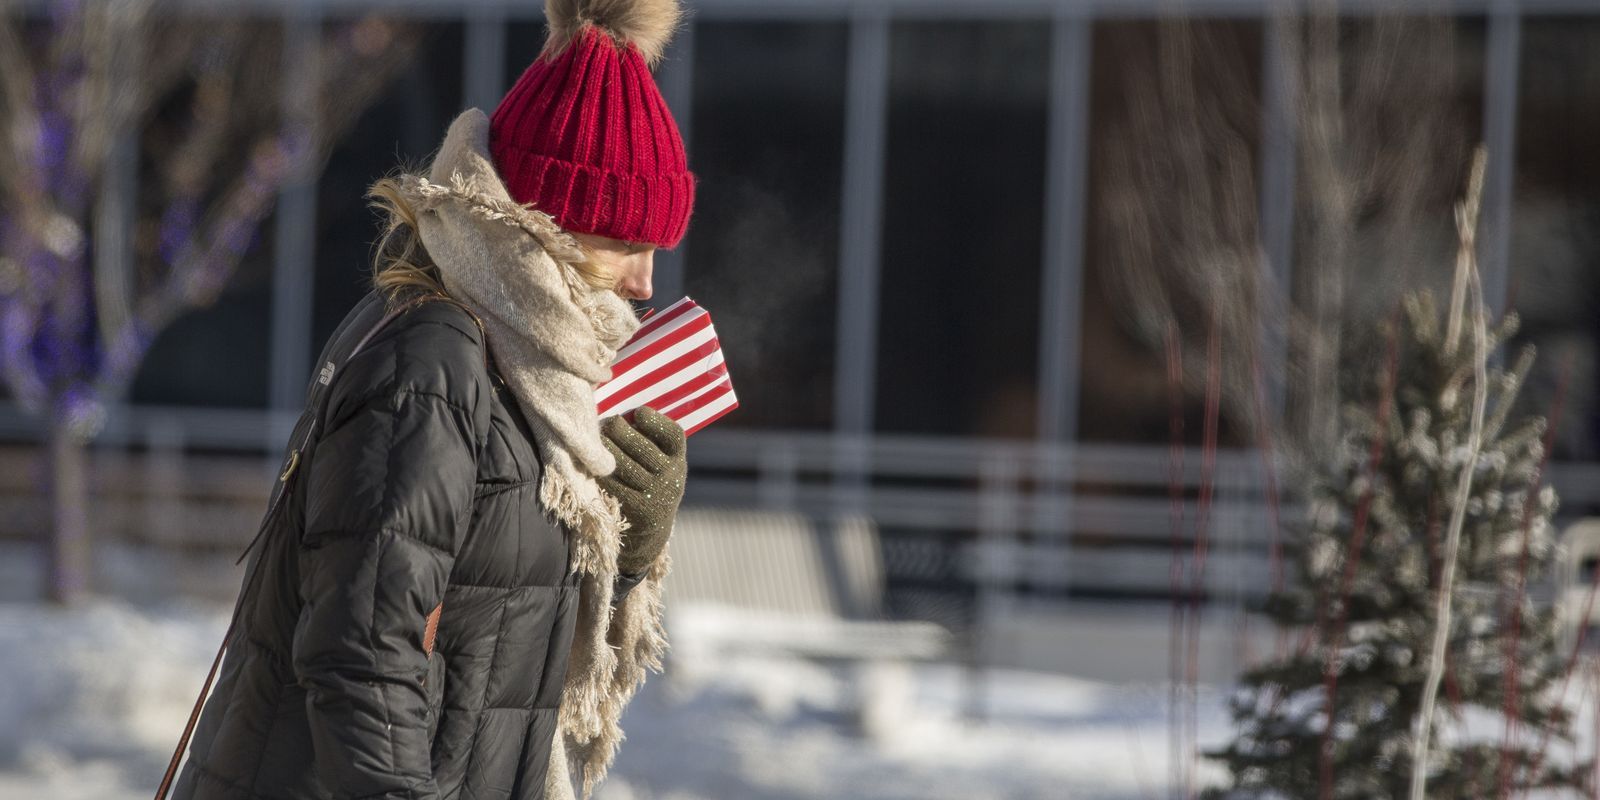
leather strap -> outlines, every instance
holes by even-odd
[[[253,585],[259,569],[252,569],[234,607],[228,628],[178,743],[162,781],[155,795],[155,800],[165,800],[177,775],[178,768],[198,721],[237,623],[244,599]],[[346,363],[358,353],[377,332],[397,317],[428,299],[442,299],[435,295],[427,295],[407,303],[383,315],[361,338],[346,358]],[[261,529],[245,550],[246,555],[271,525],[267,524],[276,508],[275,504],[267,512]],[[291,453],[290,460],[295,461],[311,437],[315,426],[311,425],[299,445]],[[278,494],[280,500],[289,490],[286,485]],[[430,626],[436,626],[436,616],[430,614]],[[285,481],[292,476],[292,471],[286,471],[283,477]],[[318,399],[324,399],[328,395],[325,390]]]
[[[155,796],[155,800],[165,800],[177,772],[178,767],[200,715],[204,701],[209,692],[226,648],[226,643],[231,637],[237,617],[235,613],[235,619],[231,621],[222,646],[217,653],[198,698],[165,774]]]

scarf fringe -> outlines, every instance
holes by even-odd
[[[584,572],[577,626],[580,632],[605,630],[605,637],[577,637],[570,654],[556,738],[565,740],[552,750],[552,762],[559,758],[563,784],[570,769],[581,777],[580,797],[587,800],[596,786],[603,780],[625,737],[619,721],[628,703],[647,679],[649,669],[660,674],[669,644],[664,626],[663,581],[671,569],[670,542],[646,572],[645,578],[613,609],[616,550],[601,543],[612,530],[619,533],[628,527],[614,499],[603,495],[600,503],[586,503],[557,470],[547,470],[541,488],[541,503],[579,535],[573,547],[574,568]],[[567,765],[568,760],[576,761],[576,770]]]
[[[617,662],[602,698],[600,713],[603,729],[576,750],[582,764],[582,797],[587,800],[594,787],[603,780],[625,736],[618,722],[625,708],[647,677],[647,667],[659,673],[668,645],[663,625],[662,586],[671,566],[671,556],[664,550],[647,572],[646,578],[633,588],[617,608],[607,635],[608,645],[617,650]]]

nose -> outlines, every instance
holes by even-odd
[[[642,254],[631,269],[625,271],[618,282],[619,293],[628,298],[634,300],[642,301],[650,299],[653,293],[651,277],[653,272],[653,252],[647,252]]]
[[[641,276],[635,276],[624,277],[619,283],[619,290],[627,298],[640,301],[649,300],[653,293],[653,289],[649,275]]]

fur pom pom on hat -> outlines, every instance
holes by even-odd
[[[546,0],[545,12],[550,34],[546,42],[544,56],[558,53],[578,35],[586,25],[591,25],[607,34],[620,45],[631,43],[638,49],[647,66],[654,68],[660,60],[682,17],[682,10],[677,0]]]
[[[680,132],[650,70],[660,60],[683,15],[678,0],[545,0],[548,35],[543,50],[502,99],[491,116],[490,149],[495,165],[514,200],[549,214],[563,229],[672,248],[683,238],[692,212],[696,177],[689,169]]]

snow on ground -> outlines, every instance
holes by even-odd
[[[97,600],[79,609],[57,609],[17,603],[0,604],[0,783],[0,798],[7,800],[116,800],[153,795],[226,627],[228,609],[177,602],[146,610],[117,601]]]
[[[623,718],[628,740],[597,800],[802,800],[806,798],[1017,800],[1075,798],[1130,800],[1168,796],[1168,697],[1163,685],[1116,685],[1022,670],[967,670],[956,664],[848,666],[738,653],[709,654],[689,634],[726,623],[712,613],[674,623],[684,634],[665,675],[654,675]],[[155,791],[227,624],[227,606],[175,600],[147,606],[100,597],[71,611],[23,603],[0,603],[0,800],[145,800]],[[1219,745],[1230,734],[1219,691],[1201,687],[1197,703],[1200,747]],[[1578,752],[1590,752],[1594,725],[1592,685],[1573,683],[1570,700],[1580,707]],[[1200,784],[1222,777],[1218,765],[1197,765]],[[1493,722],[1474,727],[1498,734]]]
[[[1112,687],[1055,675],[1007,670],[990,671],[982,680],[987,712],[982,721],[967,718],[968,676],[956,665],[925,665],[903,671],[880,670],[868,676],[876,692],[899,696],[871,736],[862,735],[845,706],[841,671],[796,662],[751,657],[727,661],[698,674],[649,685],[623,724],[628,734],[608,797],[627,798],[1122,798],[1153,797],[1165,783],[1165,691],[1157,687]],[[1224,731],[1218,700],[1208,691],[1201,702],[1212,710],[1201,723],[1208,734]]]
[[[652,675],[623,720],[627,738],[610,778],[595,795],[601,800],[731,800],[1009,798],[1140,798],[1166,795],[1166,689],[1150,685],[1114,686],[1038,672],[989,670],[976,679],[956,664],[870,667],[860,673],[871,710],[865,722],[851,711],[853,668],[749,655],[669,662],[667,675]],[[0,603],[0,800],[142,800],[153,795],[226,627],[228,607],[179,600],[144,606],[100,597],[78,609],[65,610],[20,603]],[[1227,734],[1219,695],[1206,689],[1199,698],[1201,742],[1216,743]],[[986,712],[981,720],[968,718],[973,686],[980,687]]]
[[[1163,684],[1106,684],[1049,673],[995,669],[973,673],[956,664],[842,666],[748,653],[705,656],[689,636],[679,636],[665,675],[652,675],[622,721],[628,739],[597,800],[800,800],[811,798],[875,800],[987,800],[1138,799],[1168,796],[1168,695]],[[0,602],[0,800],[144,800],[154,793],[226,626],[229,607],[195,601],[137,604],[102,597],[73,610]],[[1196,703],[1200,746],[1220,745],[1230,733],[1220,691],[1202,686]],[[1577,724],[1579,753],[1591,747],[1594,717],[1585,707]],[[705,615],[674,623],[685,634],[724,623]],[[1588,684],[1572,687],[1573,702],[1586,707],[1596,702]],[[1223,774],[1215,764],[1197,767],[1201,785]],[[864,713],[855,713],[857,696],[868,698]]]

